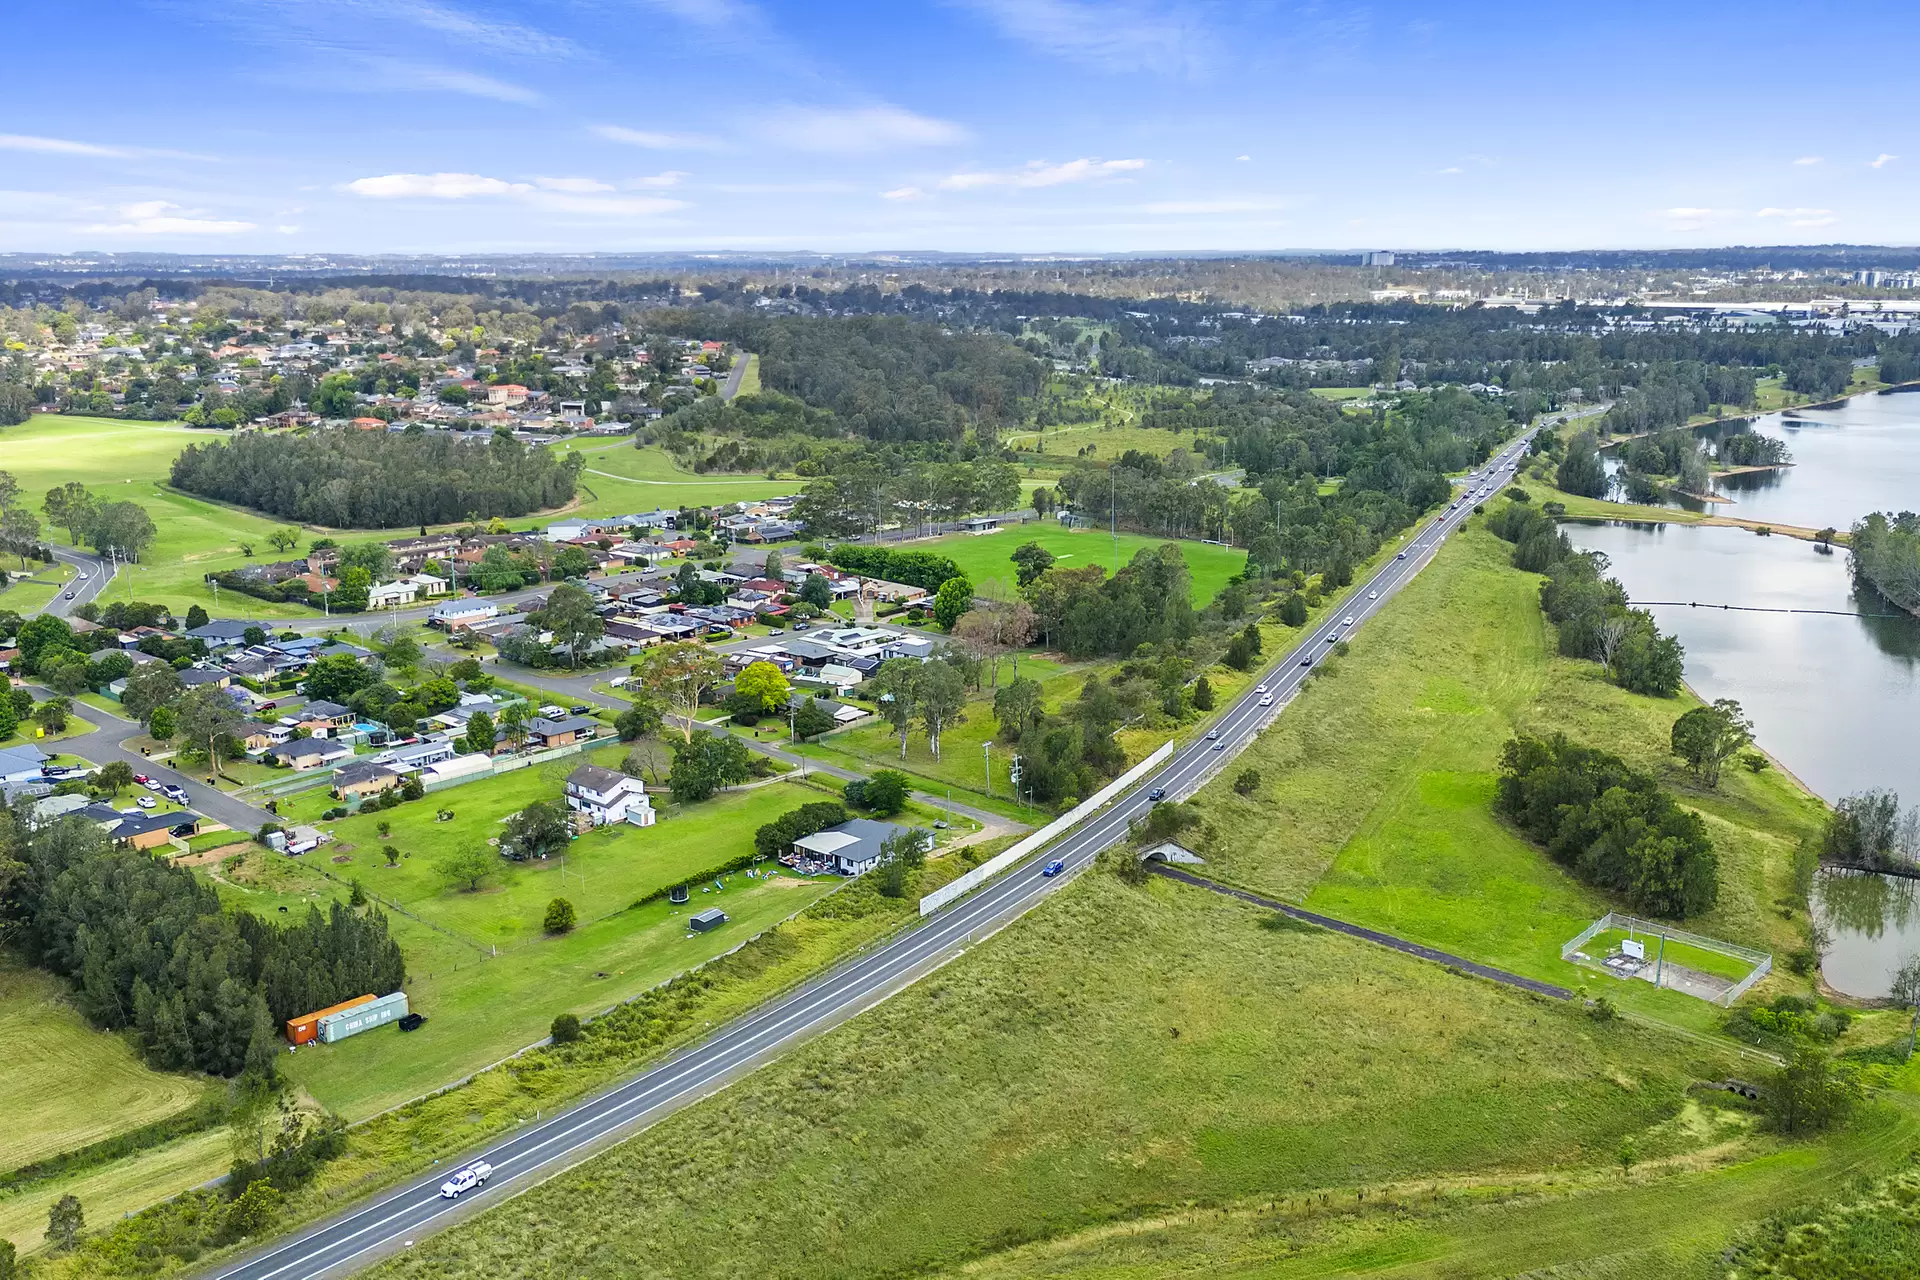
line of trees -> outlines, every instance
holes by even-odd
[[[429,432],[415,426],[402,433],[365,432],[347,428],[317,430],[298,436],[254,434],[188,447],[173,461],[170,483],[198,496],[234,503],[288,519],[340,528],[381,528],[513,516],[562,505],[573,499],[584,460],[575,453],[559,459],[544,447],[529,448],[502,428],[485,445],[458,439],[445,432]]]
[[[1557,627],[1560,653],[1600,662],[1614,682],[1631,692],[1658,697],[1677,696],[1684,678],[1684,650],[1677,638],[1661,633],[1649,611],[1631,608],[1625,589],[1617,580],[1604,576],[1608,561],[1602,552],[1576,552],[1552,518],[1525,502],[1511,500],[1489,517],[1488,529],[1515,546],[1511,560],[1515,568],[1544,575],[1541,591],[1541,608]]]
[[[836,546],[827,554],[828,562],[850,573],[918,587],[935,592],[948,580],[964,576],[958,565],[949,558],[930,551],[902,549],[873,545],[847,543]]]
[[[1494,805],[1497,812],[1584,881],[1620,895],[1633,910],[1670,918],[1686,918],[1709,909],[1718,898],[1718,859],[1703,820],[1678,806],[1651,776],[1632,769],[1617,756],[1570,742],[1564,735],[1541,739],[1522,735],[1504,746]]]
[[[93,823],[72,816],[28,830],[10,814],[0,818],[0,882],[19,925],[14,939],[29,962],[72,981],[80,1010],[99,1027],[130,1032],[149,1062],[161,1069],[272,1076],[283,1020],[360,994],[398,991],[406,980],[404,961],[382,915],[335,904],[325,916],[316,908],[292,927],[279,927],[249,913],[224,909],[215,890],[188,871],[139,851],[116,847]]]
[[[1894,604],[1911,612],[1920,613],[1920,515],[1909,510],[1895,514],[1874,512],[1852,526],[1849,544],[1850,561],[1856,579],[1869,585]]]

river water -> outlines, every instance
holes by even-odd
[[[1900,612],[1869,589],[1855,589],[1843,550],[1826,554],[1809,542],[1737,529],[1615,523],[1564,525],[1576,547],[1604,552],[1631,597],[1685,644],[1687,682],[1703,699],[1736,698],[1755,724],[1758,743],[1829,802],[1872,787],[1895,790],[1907,804],[1920,803],[1920,620]],[[1787,440],[1796,466],[1724,479],[1721,488],[1732,504],[1712,504],[1716,511],[1786,525],[1845,528],[1872,510],[1920,509],[1920,395],[1861,396],[1837,408],[1768,415],[1750,429]],[[1905,955],[1920,951],[1920,903],[1913,884],[1880,877],[1822,875],[1814,906],[1834,939],[1823,969],[1833,987],[1857,996],[1884,996],[1890,974]],[[1722,611],[1721,605],[1827,611],[1783,613]]]

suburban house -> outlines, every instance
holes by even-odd
[[[432,598],[446,594],[449,588],[447,581],[433,575],[420,573],[388,583],[375,585],[369,592],[369,608],[378,609],[411,604],[422,598]]]
[[[292,736],[292,729],[285,725],[256,722],[247,722],[234,729],[234,736],[248,753],[257,754],[289,740]]]
[[[304,728],[316,736],[328,736],[341,729],[351,727],[354,721],[353,712],[344,705],[324,700],[310,702],[293,713],[292,717],[299,728]]]
[[[230,686],[231,678],[228,672],[220,669],[187,668],[177,673],[182,686],[189,690],[209,685],[223,689]]]
[[[565,800],[569,808],[587,815],[595,826],[622,823],[643,827],[654,825],[656,815],[641,782],[616,770],[589,764],[579,766],[568,775],[564,785]]]
[[[94,804],[76,811],[79,815],[93,820],[117,843],[137,849],[149,849],[171,842],[173,828],[185,825],[191,829],[198,824],[198,815],[184,811],[165,813],[136,810],[129,812],[118,811],[105,804]]]
[[[450,631],[496,618],[500,612],[498,605],[490,601],[475,599],[465,599],[446,603],[434,609],[428,619],[429,624]]]
[[[184,633],[186,638],[201,640],[211,652],[244,644],[246,631],[260,624],[236,620],[213,620],[200,627],[190,629]]]
[[[815,695],[805,690],[795,690],[789,692],[789,703],[796,711],[811,697],[819,709],[828,713],[833,719],[837,728],[865,718],[869,714],[859,707]]]
[[[49,757],[40,748],[29,745],[17,745],[0,748],[0,783],[39,781],[42,777],[42,768]]]
[[[856,818],[793,842],[793,850],[827,862],[837,874],[850,876],[862,874],[878,864],[882,843],[895,835],[913,829],[896,824],[861,818]],[[930,842],[930,833],[922,832],[923,840]]]
[[[432,739],[391,749],[379,754],[376,758],[377,762],[389,766],[403,774],[417,772],[431,766],[454,758],[459,753],[451,739]]]
[[[368,797],[398,786],[402,776],[389,765],[367,761],[353,761],[340,767],[334,774],[332,792],[336,798],[345,799],[350,796]]]
[[[589,740],[597,735],[600,723],[591,717],[572,716],[557,720],[541,716],[530,720],[527,725],[529,741],[536,749],[547,749],[572,745],[577,742]]]
[[[263,753],[263,758],[273,763],[284,765],[299,772],[351,759],[353,750],[343,743],[326,738],[310,737],[291,741],[271,747]]]

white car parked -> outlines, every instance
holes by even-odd
[[[457,1172],[439,1187],[441,1198],[456,1199],[466,1192],[482,1186],[492,1174],[491,1164],[483,1160],[475,1163]]]

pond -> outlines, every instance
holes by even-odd
[[[1823,959],[1822,972],[1829,985],[1847,994],[1871,998],[1887,996],[1894,971],[1907,958],[1920,953],[1920,881],[1871,873],[1825,870],[1816,877],[1813,905],[1816,917],[1827,930],[1831,940]]]

